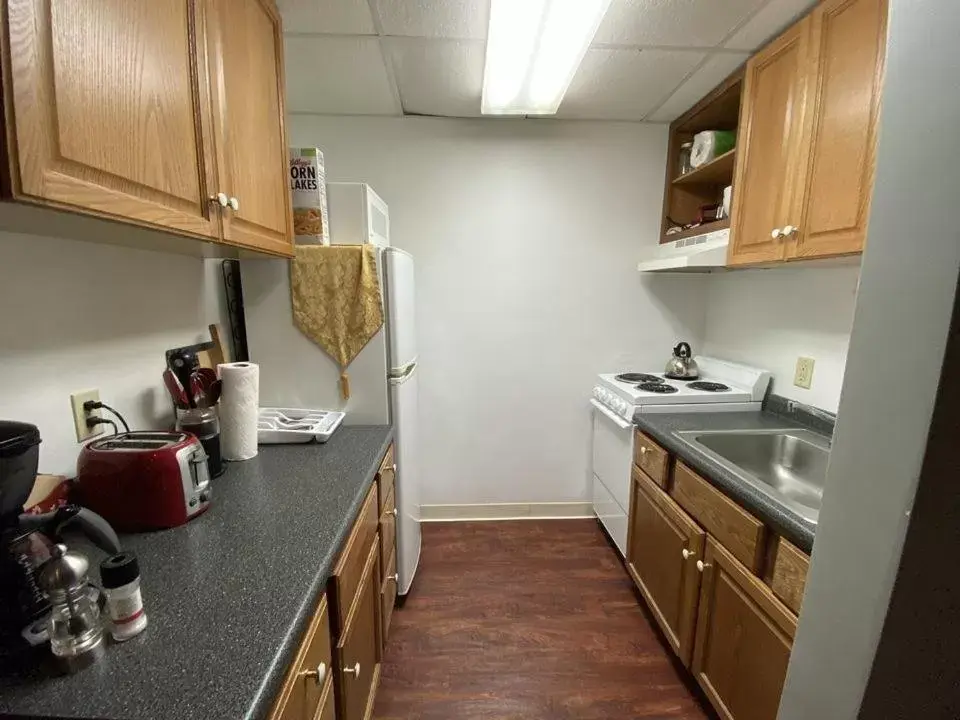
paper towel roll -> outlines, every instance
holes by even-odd
[[[250,459],[256,456],[258,451],[257,436],[259,401],[259,368],[257,364],[246,362],[218,364],[222,388],[220,407],[221,452],[224,459],[233,461]]]

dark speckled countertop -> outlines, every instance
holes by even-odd
[[[789,508],[776,502],[742,480],[676,433],[691,430],[811,429],[793,420],[766,411],[760,412],[645,414],[635,416],[634,424],[729,496],[737,501],[804,551],[811,552],[816,525],[806,520]]]
[[[0,677],[0,717],[180,720],[192,718],[235,720],[267,716],[337,555],[393,434],[389,427],[342,427],[326,444],[266,446],[255,459],[231,464],[224,475],[214,481],[215,500],[209,512],[184,526],[162,532],[122,536],[125,548],[135,551],[140,559],[143,593],[149,624],[144,634],[122,644],[112,644],[101,662],[72,676],[52,678],[35,667]],[[90,558],[96,568],[102,556]]]

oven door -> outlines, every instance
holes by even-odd
[[[614,413],[596,400],[590,400],[593,407],[593,438],[592,447],[593,497],[594,511],[607,530],[621,554],[625,554],[629,500],[633,451],[634,429],[632,424]]]

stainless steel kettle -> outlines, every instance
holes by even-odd
[[[686,342],[680,342],[673,349],[673,355],[667,363],[664,374],[666,378],[680,380],[696,380],[699,376],[699,369],[692,355],[692,351],[690,345]]]

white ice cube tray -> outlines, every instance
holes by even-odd
[[[308,409],[277,408],[261,407],[258,416],[258,444],[304,443],[313,441],[326,442],[340,425],[345,416],[344,412]]]

